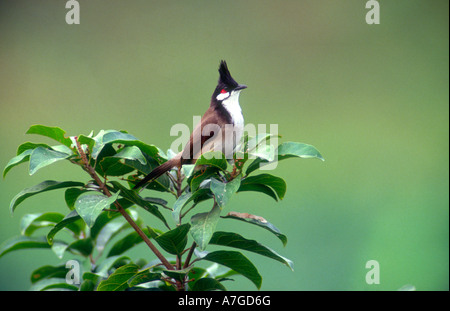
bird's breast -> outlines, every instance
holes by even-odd
[[[223,106],[227,111],[229,113],[234,127],[233,130],[235,133],[235,142],[238,143],[241,139],[243,134],[244,128],[244,119],[241,108],[239,104],[239,94],[235,94],[233,97],[233,95],[228,99],[223,101],[222,104]]]

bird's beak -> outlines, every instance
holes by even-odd
[[[242,90],[247,88],[247,86],[243,84],[240,84],[233,90],[237,91],[238,90]]]

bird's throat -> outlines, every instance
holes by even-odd
[[[236,142],[239,142],[242,137],[243,132],[244,128],[244,120],[241,108],[239,104],[239,95],[240,91],[236,91],[238,92],[233,92],[230,97],[223,101],[222,100],[222,105],[230,115],[234,128],[234,130],[236,134]]]

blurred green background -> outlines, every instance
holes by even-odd
[[[298,141],[312,144],[320,150],[327,161],[293,159],[281,162],[274,174],[286,179],[288,189],[285,199],[278,203],[263,195],[239,193],[227,208],[234,211],[247,212],[265,217],[289,237],[286,248],[271,234],[256,227],[225,220],[218,225],[221,230],[236,230],[246,237],[259,240],[295,262],[295,273],[272,259],[245,254],[254,261],[263,277],[263,290],[396,290],[409,283],[419,290],[449,290],[449,119],[448,112],[449,87],[449,2],[417,0],[381,1],[381,25],[368,25],[365,21],[365,0],[246,1],[156,1],[80,0],[81,25],[65,24],[65,1],[1,0],[0,5],[0,162],[2,169],[15,154],[18,145],[26,141],[51,142],[39,137],[24,134],[31,124],[40,124],[62,127],[71,136],[105,129],[124,129],[146,142],[167,149],[174,138],[168,133],[174,123],[192,124],[192,115],[201,115],[206,109],[217,80],[219,60],[226,59],[234,79],[249,86],[240,99],[246,123],[277,124],[284,141]],[[47,193],[24,202],[11,217],[8,203],[16,193],[43,180],[88,179],[66,162],[60,162],[29,177],[26,164],[13,169],[0,184],[0,241],[18,234],[20,218],[27,213],[50,211],[67,212],[62,190]],[[28,290],[30,272],[40,266],[59,262],[52,252],[23,250],[0,257],[0,290]],[[380,265],[380,285],[368,285],[365,281],[367,260],[377,260]],[[236,281],[225,284],[229,289],[255,290],[252,283],[238,276]],[[146,247],[136,247],[131,256],[152,258]]]

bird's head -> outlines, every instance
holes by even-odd
[[[239,96],[240,91],[248,87],[246,85],[237,83],[232,77],[227,66],[226,61],[222,60],[220,63],[219,70],[220,77],[219,78],[218,84],[212,96],[213,101],[221,102],[225,100],[235,96]]]

